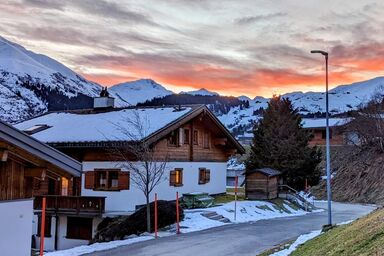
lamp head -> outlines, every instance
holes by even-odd
[[[319,53],[325,56],[328,56],[328,53],[324,51],[320,50],[311,50],[311,53],[314,54],[315,53]]]

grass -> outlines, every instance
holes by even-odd
[[[384,255],[384,209],[380,209],[375,211],[368,215],[362,218],[357,220],[350,224],[337,227],[307,242],[291,254],[293,256],[302,256],[306,255],[317,256],[343,256],[341,255],[357,256]]]
[[[227,193],[234,193],[235,192],[235,188],[228,188],[226,189]],[[245,191],[245,188],[243,187],[239,187],[238,189],[238,193],[243,193],[244,195]]]
[[[220,195],[214,196],[215,200],[215,204],[222,204],[231,202],[235,200],[235,196],[230,194],[223,194],[225,195]],[[244,196],[245,195],[238,195],[237,198],[237,200],[241,201],[245,199]]]

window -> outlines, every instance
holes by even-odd
[[[119,170],[96,170],[95,173],[95,187],[96,189],[113,190],[117,190],[118,188],[118,184]]]
[[[210,140],[209,136],[209,132],[204,132],[204,134],[203,147],[207,149],[210,147],[210,143],[209,139]]]
[[[92,218],[71,217],[67,217],[67,234],[66,238],[72,239],[91,240],[92,238],[92,229],[93,223]]]
[[[30,135],[34,134],[47,129],[52,127],[45,124],[38,124],[36,125],[35,125],[24,130],[24,132]]]
[[[193,133],[193,143],[194,145],[198,145],[198,130],[194,130]]]
[[[47,216],[46,215],[45,220],[44,237],[51,237],[51,222],[52,218],[51,216]],[[37,236],[41,236],[41,219],[42,221],[41,214],[38,218],[38,227]]]
[[[199,168],[199,184],[204,184],[209,183],[210,179],[210,170],[205,168]]]
[[[68,196],[68,189],[69,183],[67,178],[63,177],[61,179],[61,195],[64,196]]]
[[[183,185],[182,180],[182,173],[183,169],[177,169],[170,171],[170,186],[181,186]]]
[[[184,144],[190,144],[190,130],[188,129],[184,129]]]
[[[85,189],[103,190],[110,191],[129,190],[130,184],[130,172],[126,171],[122,171],[119,169],[95,169],[95,171],[85,171],[85,180],[84,185]]]
[[[177,146],[178,140],[178,132],[176,131],[172,131],[168,138],[168,145],[173,146]]]

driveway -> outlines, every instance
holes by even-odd
[[[256,255],[279,244],[292,240],[302,234],[315,230],[321,229],[322,225],[327,224],[327,211],[317,213],[313,213],[297,217],[291,217],[263,220],[251,223],[235,224],[227,225],[202,231],[161,238],[124,246],[106,251],[97,252],[88,255],[99,256],[126,256],[130,255],[135,256],[157,256],[162,255],[173,256],[203,256],[207,255],[212,256]],[[353,204],[337,203],[333,203],[333,219],[334,223],[338,223],[355,219],[367,214],[375,208],[374,206]],[[326,208],[326,202],[316,202],[316,207]]]

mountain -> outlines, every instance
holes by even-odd
[[[384,95],[384,77],[379,77],[365,81],[345,85],[341,85],[330,90],[329,93],[329,110],[331,115],[341,114],[351,110],[355,110],[362,104],[367,102],[377,93]],[[252,100],[250,101],[250,107],[246,108],[234,107],[227,113],[218,117],[234,134],[238,135],[243,134],[252,130],[253,123],[260,118],[261,109],[263,109],[267,107],[269,99],[257,96]],[[282,95],[282,97],[290,99],[293,104],[303,116],[310,116],[316,114],[320,117],[325,111],[325,92],[294,92]],[[239,97],[243,100],[245,98]]]
[[[134,81],[117,84],[109,88],[109,90],[116,99],[116,105],[121,107],[126,106],[135,105],[138,103],[144,102],[152,99],[156,97],[163,97],[169,95],[174,94],[172,91],[168,90],[161,85],[150,79],[142,79]]]
[[[88,81],[62,64],[44,55],[32,52],[17,44],[0,37],[0,119],[4,121],[13,122],[26,119],[50,110],[67,109],[89,107],[92,102],[92,97],[98,95],[101,87],[98,84]]]
[[[180,94],[199,95],[200,96],[219,96],[219,94],[215,92],[210,91],[204,88],[200,88],[202,89],[192,91],[184,92],[180,92]]]

